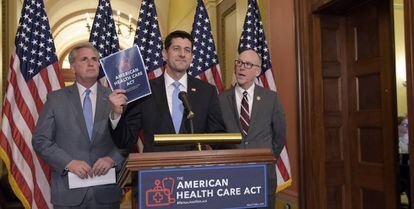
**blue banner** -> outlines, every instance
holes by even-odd
[[[156,169],[142,170],[138,172],[138,203],[140,209],[151,208],[180,209],[178,208],[195,209],[206,208],[210,209],[233,208],[256,208],[267,207],[267,189],[266,164],[247,164],[249,165],[209,166],[185,168],[163,169]]]
[[[126,90],[127,103],[131,102],[138,99],[151,94],[151,90],[147,75],[145,66],[140,52],[137,46],[132,47],[112,54],[106,57],[100,59],[100,63],[112,90],[117,89],[122,89]]]

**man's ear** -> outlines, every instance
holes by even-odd
[[[256,77],[258,77],[259,76],[261,72],[261,68],[258,68],[256,71]]]
[[[75,73],[75,71],[73,65],[71,63],[70,67],[70,71],[74,73]]]

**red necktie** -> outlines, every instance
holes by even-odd
[[[240,115],[240,119],[242,130],[243,135],[245,135],[245,137],[248,133],[249,125],[250,121],[249,116],[249,107],[247,95],[248,94],[247,91],[244,91],[243,94],[242,103],[241,101]]]

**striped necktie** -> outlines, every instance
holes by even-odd
[[[243,94],[242,103],[241,101],[240,116],[240,121],[242,129],[242,132],[245,137],[248,133],[249,125],[250,121],[249,114],[249,107],[247,95],[248,94],[247,91],[244,91]]]

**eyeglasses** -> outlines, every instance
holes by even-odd
[[[240,60],[235,60],[235,65],[239,67],[240,67],[244,66],[246,69],[250,69],[254,66],[257,67],[261,67],[261,66],[248,62],[247,62]]]

